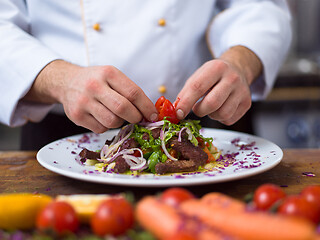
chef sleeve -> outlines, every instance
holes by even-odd
[[[24,124],[28,121],[40,121],[48,112],[52,106],[46,104],[25,102],[20,100],[29,90],[38,74],[47,64],[56,59],[60,59],[58,55],[48,49],[44,45],[29,34],[30,28],[26,5],[24,0],[1,0],[0,3],[0,57],[0,82],[1,86],[0,91],[0,122],[12,126],[20,126]]]
[[[262,63],[263,67],[263,72],[261,76],[252,83],[251,87],[253,100],[257,100],[264,99],[271,90],[280,67],[284,60],[290,46],[292,35],[290,22],[291,18],[286,2],[281,0],[268,1],[240,0],[230,1],[230,7],[218,14],[212,21],[208,28],[208,44],[214,56],[218,58],[224,52],[231,47],[238,45],[244,46],[251,50],[258,56]]]

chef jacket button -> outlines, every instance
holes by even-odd
[[[164,94],[166,91],[166,86],[162,85],[158,87],[158,92]]]
[[[95,30],[98,31],[100,31],[100,24],[96,23],[91,27]]]
[[[158,20],[158,25],[163,27],[164,26],[166,25],[166,20],[162,18]]]

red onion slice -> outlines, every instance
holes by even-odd
[[[181,137],[182,133],[186,128],[187,130],[187,127],[183,127],[179,132],[178,137],[178,141],[181,142]]]
[[[164,141],[164,135],[165,137],[164,131],[162,128],[160,131],[160,136],[159,136],[161,141]]]
[[[179,159],[175,158],[169,154],[166,148],[164,138],[165,140],[166,134],[165,132],[162,137],[161,139],[161,133],[160,131],[161,146],[164,152],[167,157],[174,161],[179,161],[177,160]]]
[[[132,148],[130,149],[125,149],[121,151],[119,151],[111,157],[102,160],[106,163],[111,164],[115,161],[115,159],[118,157],[122,155],[122,156],[128,164],[130,166],[130,170],[134,171],[137,170],[142,170],[146,168],[146,160],[143,156],[143,153],[141,149],[137,148]],[[130,155],[134,153],[134,151],[139,151],[141,155],[140,157],[136,157],[132,155]]]
[[[146,165],[146,161],[145,159],[140,157],[136,157],[132,155],[124,155],[123,157],[127,163],[130,167],[130,170],[140,170],[144,169],[144,168]]]
[[[107,146],[107,149],[104,150],[104,154],[102,153],[100,154],[101,159],[104,160],[108,159],[108,157],[113,156],[123,142],[128,139],[133,132],[134,128],[134,125],[132,124],[128,124],[130,125],[127,125],[121,129],[116,138],[116,139],[120,140],[119,139],[121,140],[119,141],[114,144],[110,144],[110,146],[106,145],[104,146]],[[128,132],[122,139],[122,136],[127,130]]]
[[[136,167],[131,167],[130,170],[136,171],[140,171],[144,170],[148,168],[148,166],[146,162],[142,163],[139,165],[134,166]]]
[[[191,141],[193,137],[193,135],[190,129],[188,128],[187,127],[186,131],[188,135],[188,140]]]
[[[161,121],[153,122],[149,122],[143,121],[138,124],[144,127],[160,127],[164,125],[164,121],[162,119]]]

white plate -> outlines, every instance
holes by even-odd
[[[266,171],[274,167],[279,164],[283,156],[282,150],[275,144],[267,140],[252,135],[231,131],[204,128],[200,132],[207,137],[213,137],[213,144],[221,150],[224,156],[237,155],[230,160],[229,165],[225,159],[222,164],[213,171],[188,174],[176,174],[160,176],[151,174],[136,176],[101,172],[95,171],[94,166],[85,166],[76,160],[79,153],[83,147],[92,150],[96,150],[101,149],[106,139],[110,139],[117,134],[118,130],[111,130],[103,134],[99,135],[91,133],[78,135],[62,139],[51,143],[42,148],[37,154],[37,159],[42,166],[56,173],[69,177],[85,181],[108,184],[132,186],[154,187],[173,186],[193,185],[223,182],[252,176]],[[225,163],[229,167],[222,167]]]

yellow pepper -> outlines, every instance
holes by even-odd
[[[32,229],[35,225],[36,217],[39,211],[44,207],[50,202],[52,201],[52,198],[49,196],[41,194],[21,193],[14,193],[10,194],[0,194],[0,228],[6,230],[13,230],[17,229],[24,230]]]

